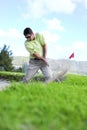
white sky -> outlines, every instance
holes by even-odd
[[[13,56],[27,56],[29,55],[24,46],[24,43],[25,39],[23,35],[23,29],[27,27],[31,27],[35,33],[38,32],[43,34],[45,38],[47,45],[48,50],[47,55],[48,58],[59,59],[68,59],[70,55],[70,54],[74,52],[75,56],[73,60],[86,61],[87,61],[87,34],[87,0],[49,0],[14,0],[16,1],[10,0],[4,0],[0,2],[0,48],[2,48],[5,44],[9,46],[10,44],[10,50],[12,50],[13,54]]]

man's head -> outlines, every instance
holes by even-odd
[[[27,28],[24,29],[23,33],[25,37],[26,38],[28,38],[26,39],[30,41],[34,39],[34,34],[32,30],[32,29],[27,27]]]

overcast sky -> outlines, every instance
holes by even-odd
[[[48,50],[47,54],[47,58],[60,59],[68,59],[70,55],[70,54],[74,52],[75,57],[71,60],[86,61],[87,61],[87,0],[37,0],[0,0],[0,48],[1,48],[5,45],[10,46],[10,50],[12,50],[13,54],[13,56],[28,56],[29,54],[25,48],[24,45],[25,37],[24,39],[23,32],[24,28],[29,27],[31,27],[35,33],[38,32],[43,34],[44,35]]]

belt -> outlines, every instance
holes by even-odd
[[[32,60],[41,60],[37,58],[32,58],[34,59],[29,59]]]

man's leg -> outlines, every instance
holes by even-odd
[[[45,78],[45,82],[48,82],[52,77],[52,73],[50,69],[47,65],[45,65],[40,68]]]
[[[24,78],[23,77],[23,82],[26,83],[31,80],[38,70],[39,70],[40,66],[35,63],[35,61],[30,61],[29,64],[29,66],[28,66],[26,74]]]

